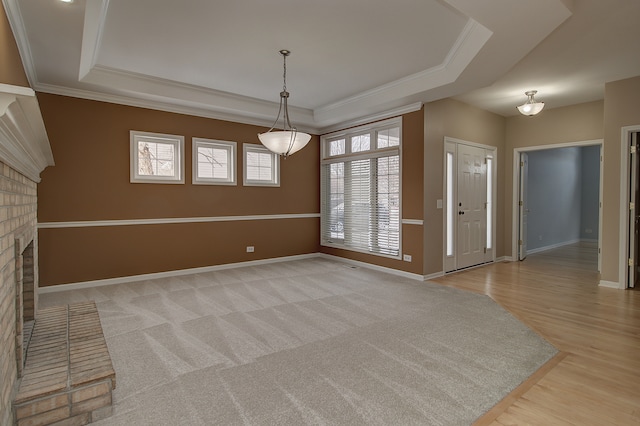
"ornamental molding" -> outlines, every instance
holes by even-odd
[[[46,167],[54,165],[54,160],[46,130],[37,98],[35,93],[31,88],[4,84],[0,84],[0,160],[25,176],[37,183],[41,181],[40,174]]]

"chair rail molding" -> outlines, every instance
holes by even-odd
[[[0,160],[21,173],[35,182],[40,182],[40,173],[48,166],[54,166],[54,161],[52,152],[36,94],[31,88],[4,84],[0,84]]]

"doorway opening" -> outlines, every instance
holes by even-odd
[[[603,166],[602,140],[592,140],[561,144],[547,145],[514,149],[513,170],[512,245],[512,259],[524,260],[528,254],[549,250],[570,244],[581,243],[597,244],[597,269],[601,271],[602,194]]]
[[[444,175],[444,273],[450,272],[490,262],[495,261],[496,222],[497,154],[496,147],[445,137]]]

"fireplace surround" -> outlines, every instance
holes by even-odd
[[[32,235],[23,235],[15,240],[15,255],[16,311],[16,357],[18,378],[22,376],[23,370],[26,360],[26,354],[36,316],[37,306],[37,285],[35,269],[37,264],[36,256],[37,252],[34,247],[35,241]]]

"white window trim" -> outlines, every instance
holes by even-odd
[[[237,149],[237,143],[232,141],[225,141],[193,137],[192,140],[192,184],[203,185],[236,185],[237,183],[236,161]],[[198,148],[201,147],[223,149],[227,151],[228,157],[229,172],[226,178],[220,178],[198,177],[198,167],[199,163],[198,158]]]
[[[262,145],[245,143],[243,145],[243,186],[280,187],[280,156],[270,151]],[[272,179],[269,181],[250,179],[247,176],[247,152],[257,152],[270,154],[272,159]]]
[[[321,151],[323,160],[327,160],[338,157],[343,157],[346,155],[356,156],[361,154],[365,155],[372,151],[379,151],[387,149],[401,149],[402,143],[400,147],[394,146],[387,148],[382,148],[378,149],[374,146],[375,142],[372,138],[371,141],[370,150],[366,151],[351,152],[350,137],[356,135],[361,135],[365,133],[369,133],[373,139],[375,132],[383,131],[390,128],[399,127],[402,136],[402,117],[397,117],[365,125],[327,134],[321,137]],[[330,155],[329,146],[328,142],[337,140],[345,138],[345,154],[335,155]]]
[[[137,183],[175,184],[184,184],[184,170],[185,166],[184,153],[184,136],[137,131],[131,130],[130,133],[130,183]],[[154,143],[160,143],[173,144],[175,147],[174,151],[175,155],[174,160],[175,168],[175,172],[174,176],[154,176],[140,175],[138,172],[138,153],[137,146],[139,140],[147,140]]]
[[[403,223],[402,214],[402,166],[403,162],[402,149],[402,117],[397,117],[378,122],[324,135],[321,139],[321,211],[326,202],[326,189],[322,186],[325,179],[325,170],[324,165],[337,162],[356,161],[361,159],[387,156],[389,152],[397,152],[399,159],[399,174],[400,178],[399,189],[399,242],[398,255],[375,252],[325,240],[324,238],[325,230],[324,211],[321,212],[321,246],[332,247],[355,252],[359,252],[371,255],[396,259],[402,259],[403,249],[402,227]],[[400,145],[386,148],[376,148],[375,133],[398,126],[400,133]],[[369,133],[371,143],[369,151],[351,152],[350,136],[358,135]],[[338,155],[330,155],[329,142],[337,140],[345,138],[345,153]]]

